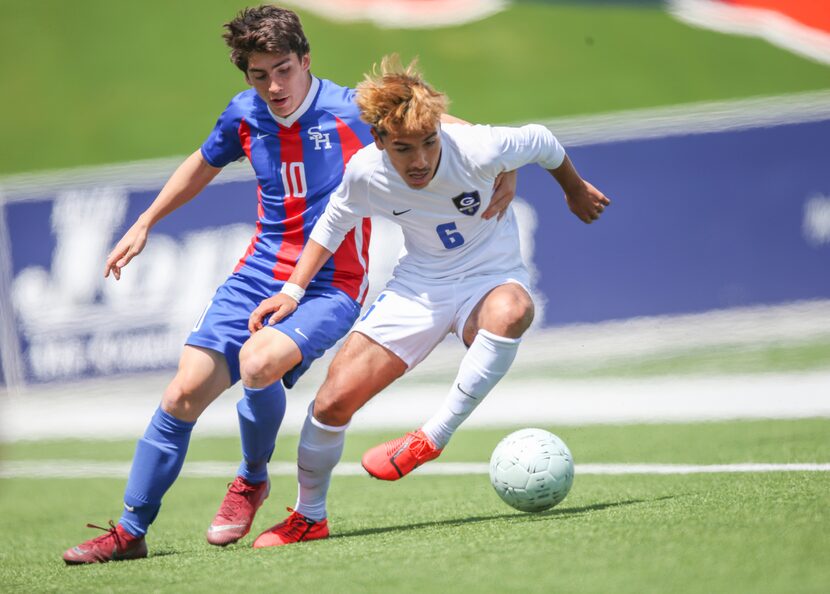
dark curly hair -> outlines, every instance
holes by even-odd
[[[301,58],[310,52],[310,47],[299,18],[293,11],[268,4],[255,7],[250,7],[243,10],[231,21],[223,25],[226,31],[223,35],[226,44],[231,48],[230,59],[242,72],[247,72],[249,56],[254,52],[273,53],[295,53]]]

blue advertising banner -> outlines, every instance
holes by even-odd
[[[156,191],[131,191],[115,186],[88,187],[6,204],[5,220],[12,247],[10,299],[14,308],[18,345],[27,382],[168,367],[176,363],[184,339],[218,284],[229,274],[251,237],[256,213],[255,183],[233,182],[208,187],[197,200],[155,226],[144,251],[127,266],[120,281],[102,277],[108,251],[156,195]]]
[[[581,174],[613,199],[602,219],[588,227],[569,214],[557,188],[542,169],[530,166],[521,172],[518,192],[532,204],[538,218],[533,259],[538,270],[537,290],[546,297],[545,323],[552,325],[666,314],[678,314],[758,304],[771,304],[830,297],[830,120],[818,122],[727,132],[588,145],[568,149]]]
[[[588,227],[569,213],[555,181],[540,167],[526,167],[520,172],[516,210],[521,228],[524,259],[534,271],[538,316],[543,326],[689,312],[830,297],[830,118],[818,121],[728,131],[576,144],[568,151],[583,176],[607,193],[614,202],[600,221]],[[23,196],[6,189],[0,216],[0,337],[2,344],[2,381],[9,385],[174,367],[184,340],[214,291],[242,256],[253,233],[256,214],[256,184],[245,175],[224,173],[199,196],[155,226],[144,252],[126,268],[120,282],[103,278],[104,260],[112,246],[154,198],[165,177],[157,174],[152,181],[120,183],[117,174],[63,186],[58,182],[28,189]],[[382,287],[401,247],[400,236],[390,224],[377,221],[370,258],[374,293]]]

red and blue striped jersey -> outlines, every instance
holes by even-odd
[[[214,167],[222,167],[245,156],[250,162],[257,178],[258,216],[255,233],[247,250],[235,268],[236,273],[270,281],[286,281],[292,272],[314,224],[324,211],[330,195],[341,182],[345,166],[353,154],[372,140],[369,127],[359,119],[359,110],[354,102],[354,90],[313,77],[308,95],[296,112],[287,118],[276,118],[252,88],[233,97],[200,150],[205,160]],[[371,231],[371,221],[367,218],[354,229],[313,280],[311,286],[330,286],[340,289],[362,305],[368,286],[368,248]]]

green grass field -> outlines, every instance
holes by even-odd
[[[172,488],[148,538],[150,559],[88,567],[65,567],[59,555],[68,547],[98,534],[83,525],[117,519],[126,478],[0,478],[0,592],[154,592],[260,590],[320,592],[825,592],[830,581],[830,472],[798,472],[600,476],[578,474],[569,498],[550,512],[532,515],[513,511],[497,498],[485,475],[415,476],[391,485],[360,476],[335,476],[330,497],[332,539],[273,550],[253,551],[250,537],[226,549],[211,548],[203,538],[239,457],[238,438],[200,438],[197,430],[187,461],[227,463],[228,477],[182,478]],[[367,24],[336,24],[299,11],[311,42],[314,74],[351,86],[383,54],[398,50],[406,59],[418,55],[428,79],[451,96],[453,113],[473,121],[501,123],[830,88],[830,68],[801,58],[759,40],[691,28],[674,20],[656,2],[596,3],[526,1],[486,20],[458,27],[408,31],[383,29]],[[1,136],[14,144],[0,162],[0,175],[188,154],[203,141],[228,99],[246,87],[241,74],[229,63],[220,26],[250,1],[240,0],[147,0],[140,2],[42,0],[34,3],[0,2],[0,68],[3,72]],[[566,439],[578,463],[830,463],[830,419],[571,427],[546,427]],[[522,368],[523,378],[638,377],[816,371],[830,366],[830,341],[826,338],[771,345],[725,345],[647,357]],[[130,463],[135,441],[74,441],[0,443],[0,473],[6,462],[84,461]],[[438,462],[485,462],[506,429],[462,430]],[[297,490],[294,476],[273,476],[273,492],[253,527],[255,534],[283,517]],[[355,463],[366,448],[394,434],[356,433],[349,436],[343,461]],[[295,461],[296,435],[280,438],[274,461]],[[437,381],[427,373],[419,381]]]
[[[299,11],[311,43],[314,73],[351,86],[384,54],[397,50],[405,58],[419,56],[428,79],[451,96],[453,113],[472,121],[502,123],[635,108],[830,88],[830,68],[799,57],[754,38],[731,36],[689,27],[672,19],[659,4],[583,5],[576,3],[521,2],[490,18],[466,25],[432,30],[384,30],[369,24],[339,24]],[[9,117],[0,120],[0,136],[15,142],[0,163],[0,174],[188,154],[201,144],[230,98],[245,87],[242,75],[228,60],[220,26],[250,2],[243,0],[148,0],[138,3],[91,0],[69,3],[58,0],[44,0],[34,3],[0,2],[0,68],[4,76],[2,104]]]
[[[60,558],[63,549],[95,534],[83,524],[117,517],[124,479],[4,479],[0,483],[0,590],[6,591],[227,591],[242,583],[288,591],[331,592],[413,592],[434,591],[531,592],[823,592],[830,577],[826,560],[830,550],[830,476],[826,471],[668,475],[578,476],[569,497],[555,509],[541,514],[523,514],[506,507],[493,492],[485,475],[413,476],[398,483],[384,483],[361,476],[335,476],[330,494],[331,539],[272,550],[251,550],[251,536],[225,550],[209,547],[202,536],[230,478],[182,478],[173,486],[148,540],[151,556],[145,560],[84,567],[65,567]],[[710,464],[749,462],[830,462],[830,419],[663,425],[550,427],[569,443],[578,464],[644,462]],[[72,441],[8,444],[2,452],[5,460],[130,460],[133,443]],[[500,438],[509,430],[462,430],[438,462],[484,462]],[[275,475],[271,495],[253,527],[258,532],[285,515],[284,507],[295,502],[295,478]],[[236,461],[238,445],[235,439],[196,439],[188,461]],[[364,449],[390,434],[350,434],[343,460],[355,462]],[[275,459],[291,461],[297,438],[279,440]]]

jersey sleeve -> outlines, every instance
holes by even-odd
[[[201,152],[204,158],[211,166],[220,168],[245,156],[240,137],[241,116],[233,100],[218,119],[214,128],[201,147]]]
[[[346,167],[342,182],[331,195],[328,203],[322,215],[312,230],[310,238],[331,252],[335,252],[348,232],[360,223],[363,218],[371,215],[371,210],[368,199],[368,179],[358,173],[358,168],[353,159]]]
[[[552,132],[546,127],[536,124],[529,124],[518,128],[502,127],[490,127],[490,134],[495,148],[493,165],[497,167],[497,172],[517,169],[525,165],[535,163],[546,169],[556,169],[563,163],[566,154],[564,149]]]

